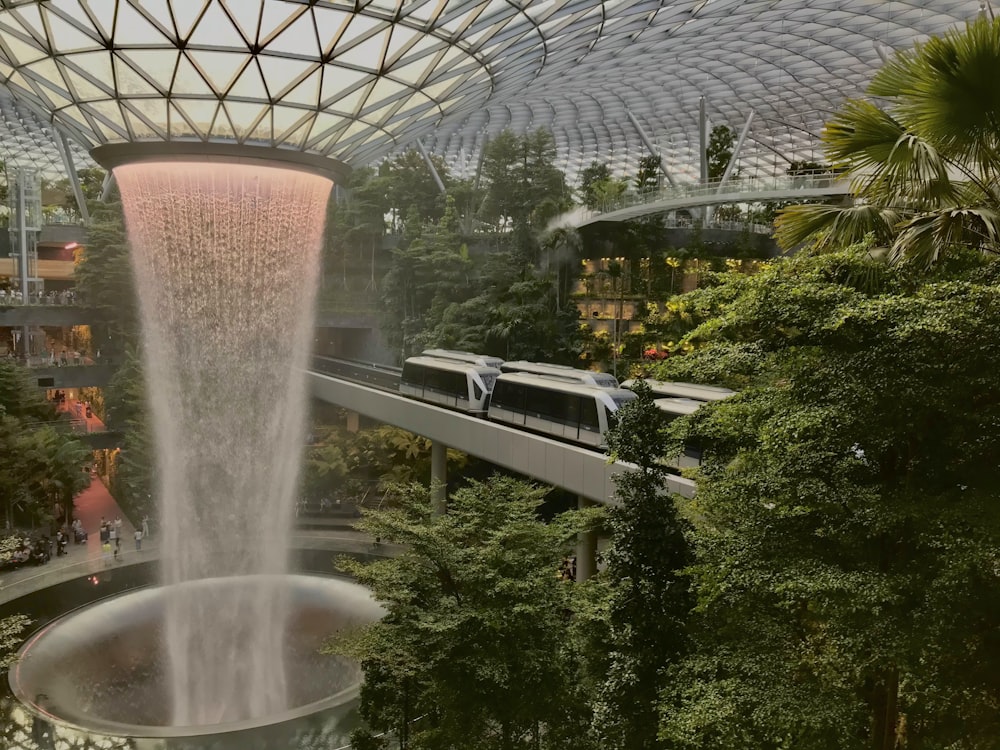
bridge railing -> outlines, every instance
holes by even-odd
[[[842,174],[826,171],[806,172],[791,175],[729,178],[724,184],[721,179],[686,184],[668,185],[656,190],[645,192],[629,191],[620,196],[602,203],[589,212],[591,217],[635,206],[693,198],[703,198],[724,194],[745,194],[788,192],[836,188],[840,191],[847,189],[848,181]]]

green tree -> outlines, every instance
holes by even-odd
[[[807,205],[790,207],[779,216],[777,239],[787,249],[812,239],[817,250],[837,249],[873,233],[879,244],[889,248],[892,260],[909,259],[926,267],[944,254],[967,248],[994,255],[1000,248],[1000,194],[997,189],[997,176],[1000,172],[1000,101],[995,72],[1000,66],[1000,21],[983,15],[960,30],[953,30],[897,54],[874,76],[867,93],[885,103],[883,108],[871,100],[849,100],[822,133],[828,158],[836,169],[849,172],[856,199],[852,205]]]
[[[383,298],[385,302],[383,331],[390,346],[401,351],[403,359],[421,348],[419,338],[428,327],[428,317],[454,301],[467,299],[469,292],[469,262],[468,251],[460,234],[453,199],[448,198],[446,211],[438,223],[419,224],[415,216],[409,226],[418,227],[392,254],[391,266],[383,281]]]
[[[1000,508],[995,501],[1000,443],[994,426],[1000,418],[997,361],[1000,345],[993,333],[1000,320],[1000,263],[984,263],[973,253],[953,256],[929,276],[884,265],[862,247],[838,253],[776,262],[754,276],[727,275],[681,305],[700,309],[704,318],[686,338],[694,351],[660,364],[657,377],[742,386],[739,396],[711,404],[677,422],[678,439],[695,440],[705,450],[696,499],[685,506],[694,528],[696,559],[690,569],[698,601],[693,653],[671,677],[664,699],[663,738],[680,748],[742,747],[814,749],[994,748],[997,736],[1000,681],[988,666],[998,657],[1000,589],[996,584],[996,550],[1000,541]]]
[[[684,571],[692,559],[683,523],[672,499],[665,490],[666,469],[662,459],[677,445],[670,435],[668,420],[656,404],[645,381],[637,382],[637,399],[619,410],[617,422],[606,436],[612,457],[636,466],[616,477],[618,506],[609,512],[612,541],[602,582],[610,589],[607,605],[607,674],[595,697],[595,725],[602,749],[645,750],[667,746],[658,740],[661,707],[659,698],[667,686],[668,674],[688,652],[688,618],[694,602]]]
[[[520,136],[510,131],[502,132],[488,144],[483,163],[482,174],[486,187],[486,194],[480,214],[483,220],[497,228],[530,229],[537,232],[543,230],[551,219],[568,209],[571,204],[571,194],[565,182],[565,175],[554,165],[556,153],[554,137],[547,131],[542,129]]]
[[[637,171],[634,183],[637,191],[641,193],[653,192],[659,189],[660,183],[661,165],[662,159],[658,156],[644,156],[639,158]]]
[[[369,534],[401,546],[399,556],[368,564],[347,560],[343,565],[386,606],[386,618],[351,638],[334,644],[334,649],[360,659],[365,675],[361,697],[361,714],[373,730],[394,732],[401,748],[500,750],[592,747],[587,738],[589,711],[575,679],[577,666],[565,634],[570,617],[573,586],[558,577],[559,566],[572,547],[575,534],[594,515],[572,512],[543,525],[535,516],[545,491],[509,478],[497,477],[485,483],[474,482],[450,496],[448,514],[432,517],[427,489],[412,485],[402,490],[397,510],[367,511],[360,527]]]
[[[100,320],[94,327],[94,347],[101,349],[103,355],[123,353],[127,346],[136,342],[139,335],[139,321],[138,306],[121,203],[106,203],[96,202],[91,205],[91,223],[88,229],[88,238],[74,271],[77,289],[84,303],[96,311]]]
[[[110,468],[109,488],[127,516],[136,520],[154,512],[152,500],[155,484],[156,457],[141,359],[137,347],[128,347],[119,367],[108,386],[106,399],[107,423],[110,427],[124,432],[123,445]]]
[[[609,164],[593,161],[590,165],[580,172],[580,192],[583,204],[592,210],[597,208],[600,204],[599,198],[594,187],[613,180]]]
[[[540,272],[518,252],[498,252],[490,255],[476,283],[476,292],[463,301],[452,302],[440,310],[440,314],[420,339],[423,345],[465,349],[500,356],[506,359],[526,359],[570,364],[578,360],[581,348],[578,307],[568,296],[560,296],[555,277]]]
[[[711,130],[706,151],[708,162],[708,175],[710,180],[717,180],[721,179],[733,155],[733,148],[736,138],[735,130],[726,125],[716,125]]]

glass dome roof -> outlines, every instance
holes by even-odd
[[[710,122],[740,128],[752,109],[756,115],[743,156],[744,165],[774,168],[793,159],[811,158],[822,123],[843,97],[859,94],[884,55],[981,13],[982,0],[181,0],[3,0],[0,4],[0,81],[10,94],[0,98],[0,143],[11,154],[22,131],[54,125],[85,150],[104,143],[175,140],[226,141],[290,149],[331,157],[355,166],[373,161],[418,139],[462,170],[477,156],[485,137],[504,130],[551,129],[564,167],[573,173],[596,157],[623,167],[646,153],[630,111],[677,174],[697,174],[698,101],[705,96]]]

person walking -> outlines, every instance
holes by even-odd
[[[122,535],[122,520],[120,515],[115,518],[114,522],[114,526],[118,537],[120,538]]]
[[[116,528],[113,524],[108,527],[108,540],[110,545],[114,550],[114,559],[118,560],[118,552],[120,547],[119,538],[116,531]]]
[[[142,529],[137,529],[134,533],[135,544],[136,552],[141,551],[141,546],[143,535]]]
[[[149,515],[144,515],[142,519],[142,534],[143,538],[148,537],[150,532],[149,527]]]
[[[118,535],[115,540],[114,559],[119,562],[124,557],[121,554],[121,549],[122,539],[120,535]]]

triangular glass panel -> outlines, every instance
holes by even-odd
[[[313,21],[312,14],[307,12],[302,14],[288,26],[266,43],[267,52],[278,52],[320,58],[322,54]]]
[[[189,50],[185,53],[190,59],[201,71],[214,90],[221,96],[225,93],[251,56],[248,52],[241,53],[233,52],[220,52],[200,50]]]
[[[236,139],[236,130],[225,111],[224,107],[220,106],[210,131],[209,138],[216,140],[229,140]]]
[[[162,136],[145,121],[123,105],[123,113],[132,138],[138,140],[162,139]]]
[[[338,63],[351,65],[367,69],[377,73],[382,69],[383,51],[390,29],[374,35],[347,50],[339,51],[342,45],[338,45],[338,51],[335,51],[335,58]]]
[[[385,55],[385,61],[387,65],[391,65],[395,60],[399,56],[412,44],[423,35],[416,31],[397,24],[393,27],[388,48]]]
[[[105,40],[111,40],[114,27],[115,15],[117,0],[88,0],[87,4],[81,4],[81,6],[86,12],[92,24]],[[78,11],[72,14],[77,15]]]
[[[48,37],[42,22],[41,13],[37,5],[33,4],[21,4],[10,11],[18,16],[21,24],[36,40],[44,40]]]
[[[129,136],[123,126],[117,126],[113,127],[101,119],[93,116],[94,127],[98,140],[103,143],[120,141],[123,140],[128,140]]]
[[[171,3],[170,0],[143,0],[140,4],[144,14],[156,22],[167,34],[172,39],[176,38],[176,32],[171,13],[170,7]]]
[[[265,2],[256,42],[262,46],[277,30],[298,17],[299,15],[308,13],[308,6],[282,2]]]
[[[119,96],[146,95],[152,95],[166,93],[159,91],[130,67],[127,62],[115,56],[114,61],[115,65],[117,89]]]
[[[265,104],[260,104],[226,101],[225,106],[237,138],[242,141],[254,130],[260,118],[266,114],[269,107]]]
[[[74,98],[79,101],[86,101],[109,98],[114,96],[113,91],[107,91],[96,85],[90,80],[69,67],[68,61],[70,58],[60,58],[63,69],[63,76],[67,83],[71,86],[74,93]]]
[[[345,47],[353,43],[378,28],[387,26],[386,22],[375,18],[358,13],[353,14],[349,27],[342,36],[337,48]]]
[[[409,64],[417,60],[428,60],[434,54],[447,47],[446,43],[440,39],[433,36],[428,35],[426,36],[421,36],[401,57],[400,61],[394,61],[394,64],[400,63]]]
[[[169,131],[170,138],[177,138],[182,139],[194,137],[199,138],[204,138],[203,134],[186,120],[178,109],[173,103],[168,103]]]
[[[172,103],[186,115],[188,121],[194,125],[197,135],[203,138],[207,138],[218,107],[218,102],[209,100],[198,100],[176,99]]]
[[[47,13],[53,46],[61,53],[96,49],[102,46],[100,42],[91,37],[50,10]]]
[[[238,28],[251,45],[256,43],[263,0],[223,0],[223,4]]]
[[[392,102],[384,106],[364,114],[364,116],[367,121],[381,125],[384,120],[389,118],[387,117],[393,113],[398,104],[397,102]]]
[[[322,80],[323,72],[321,67],[317,67],[317,69],[307,77],[303,81],[281,97],[281,100],[286,103],[301,104],[312,107],[318,107],[320,96],[320,89]]]
[[[167,103],[165,99],[157,98],[135,98],[123,102],[122,105],[127,114],[131,110],[135,115],[132,120],[141,118],[152,132],[152,136],[162,139],[167,138]]]
[[[319,42],[324,55],[327,55],[338,41],[351,20],[351,14],[344,11],[315,6],[313,10]]]
[[[162,91],[167,92],[171,90],[180,52],[174,49],[168,49],[146,50],[132,49],[125,51],[119,51],[118,55],[129,62],[133,68],[140,70],[158,86]]]
[[[329,64],[323,67],[323,80],[320,97],[321,101],[321,107],[325,107],[346,95],[351,91],[356,90],[362,82],[370,82],[374,80],[374,76],[370,73],[349,68],[340,67],[334,64]]]
[[[46,52],[33,45],[25,42],[15,35],[7,33],[2,33],[4,44],[10,48],[10,52],[14,62],[19,65],[29,64],[48,56]]]
[[[343,95],[327,102],[326,101],[321,105],[323,109],[328,109],[346,114],[352,116],[359,110],[367,98],[373,84],[367,84],[352,92]]]
[[[271,112],[269,111],[263,118],[259,119],[256,125],[246,136],[245,141],[260,144],[273,145],[272,122]]]
[[[320,67],[316,61],[296,60],[264,54],[257,57],[271,100],[277,100],[283,92],[293,85],[305,74],[312,69]]]
[[[287,132],[283,133],[279,132],[277,125],[277,108],[275,108],[275,139],[277,146],[285,145],[292,146],[296,148],[302,148],[305,139],[311,130],[313,119],[311,116]]]
[[[396,80],[412,86],[419,86],[427,74],[430,63],[427,58],[422,58],[412,63],[394,68],[388,71],[387,75]]]
[[[254,57],[244,69],[237,80],[230,88],[227,97],[232,98],[240,98],[260,100],[267,100],[267,90],[258,65],[259,57]]]
[[[110,53],[106,51],[78,53],[62,57],[63,61],[77,71],[86,75],[96,84],[109,91],[113,91],[114,79]]]
[[[224,10],[216,3],[212,3],[201,17],[189,38],[188,43],[193,45],[231,48],[242,51],[247,49],[247,44]]]
[[[45,58],[34,63],[24,69],[31,72],[33,78],[43,85],[56,87],[65,88],[65,83],[56,64],[52,58]]]
[[[314,148],[314,144],[327,137],[333,132],[344,126],[348,122],[345,118],[323,112],[320,112],[315,119],[309,138],[306,143],[308,148]]]
[[[406,91],[408,88],[400,84],[387,78],[382,77],[377,80],[374,88],[366,103],[366,108],[376,107],[388,102],[393,101],[397,98],[400,93]],[[367,111],[365,114],[367,118]]]
[[[217,97],[215,91],[211,88],[191,62],[186,53],[180,53],[177,63],[177,67],[172,86],[171,96],[206,96]]]
[[[59,109],[57,116],[60,118],[66,118],[72,125],[89,130],[92,126],[85,118],[79,107],[75,104]]]
[[[85,105],[97,119],[98,121],[103,122],[113,128],[120,129],[120,134],[124,136],[127,132],[125,126],[120,106],[117,101],[105,100],[92,102]]]
[[[150,44],[155,45],[164,45],[171,41],[171,36],[161,31],[131,5],[126,2],[120,2],[115,27],[115,41],[117,45],[126,46],[133,46]]]
[[[173,15],[176,30],[179,39],[186,40],[195,24],[197,20],[211,0],[184,0],[181,2],[172,2],[170,7]]]
[[[298,129],[304,120],[311,122],[315,113],[298,108],[275,105],[272,109],[275,134],[278,139],[283,138],[285,134]]]

